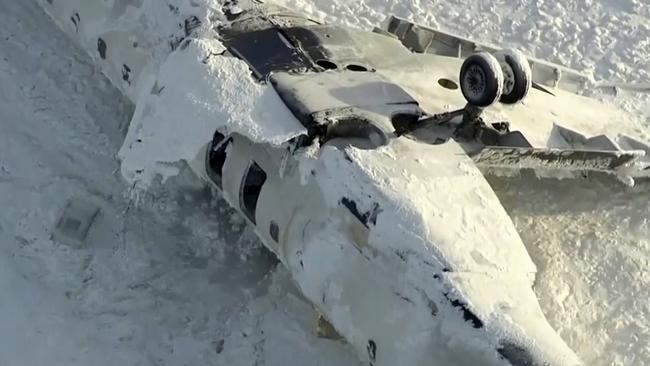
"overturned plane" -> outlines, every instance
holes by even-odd
[[[255,82],[271,86],[303,132],[279,144],[259,143],[242,134],[216,127],[189,165],[246,218],[266,247],[276,254],[292,275],[303,294],[364,361],[374,366],[415,365],[574,366],[582,363],[545,319],[532,288],[536,269],[511,220],[483,175],[492,171],[534,170],[540,174],[579,178],[587,174],[610,174],[627,184],[650,175],[650,147],[619,122],[623,112],[578,94],[590,85],[588,78],[573,70],[524,56],[516,50],[503,50],[391,17],[384,27],[371,32],[319,23],[282,7],[244,0],[224,5],[224,20],[215,31],[226,50],[213,57],[235,58],[246,63]],[[120,89],[132,97],[139,75],[147,66],[147,50],[134,45],[138,35],[114,29],[96,33],[96,42],[82,42]],[[111,17],[115,9],[99,0],[43,1],[44,8],[60,24],[73,23],[77,32],[84,20]],[[173,45],[174,52],[183,52],[198,24],[197,17],[185,19],[184,36]],[[615,137],[593,131],[619,131]]]

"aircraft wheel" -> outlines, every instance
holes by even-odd
[[[480,107],[486,107],[491,105],[500,99],[503,87],[503,72],[496,58],[490,54],[486,53],[478,53],[470,56],[465,60],[461,68],[460,77],[461,90],[465,98],[470,104]]]
[[[504,84],[500,102],[506,104],[514,104],[524,100],[530,89],[532,81],[532,72],[527,59],[520,51],[513,49],[506,49],[493,54],[496,58],[501,66],[504,77]]]

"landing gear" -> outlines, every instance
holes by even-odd
[[[397,135],[404,134],[424,124],[444,125],[449,126],[454,133],[450,134],[457,140],[468,142],[473,140],[481,142],[487,146],[500,144],[503,136],[510,135],[509,122],[485,123],[482,117],[484,109],[498,102],[505,104],[515,104],[525,99],[530,89],[532,82],[532,71],[526,58],[520,51],[509,49],[490,54],[485,52],[474,54],[466,58],[461,67],[460,74],[460,85],[462,93],[467,101],[465,108],[438,114],[414,121],[407,119],[403,122],[400,114],[393,117]],[[516,144],[528,144],[520,138],[517,138]]]
[[[468,57],[462,65],[460,73],[460,82],[463,95],[470,105],[478,107],[487,107],[495,103],[501,98],[504,82],[504,77],[502,68],[497,60],[493,55],[486,53],[478,53]]]
[[[493,54],[501,66],[504,77],[504,81],[502,94],[499,101],[504,104],[515,104],[525,99],[531,87],[532,81],[532,72],[529,64],[526,58],[520,51],[513,49],[506,49]]]
[[[497,52],[493,55],[485,53],[478,53],[467,58],[461,68],[460,78],[463,94],[468,102],[467,106],[462,110],[463,120],[458,126],[455,133],[457,139],[466,140],[479,139],[486,145],[497,145],[500,137],[510,133],[508,122],[503,122],[487,125],[481,117],[484,108],[494,104],[497,100],[503,104],[515,104],[525,99],[530,89],[532,82],[532,72],[526,57],[519,51],[512,49],[508,49]]]

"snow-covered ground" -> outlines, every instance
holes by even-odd
[[[0,366],[62,365],[310,365],[354,365],[357,357],[340,345],[315,338],[311,332],[312,308],[300,298],[286,274],[260,246],[253,233],[243,228],[243,221],[187,174],[170,181],[136,207],[120,177],[116,156],[123,136],[114,127],[129,122],[132,107],[93,66],[87,55],[72,44],[33,1],[0,0],[0,212]],[[89,247],[76,251],[49,239],[66,201],[76,195],[98,203],[103,211],[89,234]]]
[[[89,58],[61,33],[33,1],[0,0],[0,204],[0,365],[343,365],[357,365],[356,357],[345,345],[315,338],[311,332],[312,309],[298,295],[287,274],[261,248],[239,218],[189,174],[183,174],[154,189],[135,206],[129,190],[120,179],[116,157],[124,132],[118,129],[130,120],[132,107],[95,68]],[[618,186],[569,181],[536,181],[524,178],[492,181],[539,268],[536,290],[548,319],[588,365],[650,365],[650,192],[648,183],[627,191]],[[325,0],[281,0],[285,4],[320,18],[367,28],[381,22],[387,14],[394,13],[464,35],[523,48],[534,55],[581,69],[590,68],[598,79],[633,82],[650,82],[650,7],[641,0],[540,2],[465,1]],[[50,240],[52,230],[67,200],[77,195],[98,203],[103,211],[91,232],[89,248],[74,250]],[[628,109],[647,112],[650,104],[648,96],[629,96],[621,104]]]

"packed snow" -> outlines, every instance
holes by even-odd
[[[251,117],[260,99],[277,97],[251,85],[251,94],[231,94],[233,88],[221,86],[188,94],[184,86],[207,76],[235,84],[240,82],[219,70],[246,73],[239,63],[207,65],[205,75],[182,69],[183,60],[161,57],[153,67],[184,73],[186,85],[171,79],[155,84],[147,74],[137,89],[122,88],[128,97],[139,100],[133,124],[120,155],[127,175],[149,168],[170,178],[164,186],[153,185],[138,206],[132,203],[128,186],[120,180],[116,157],[133,107],[98,72],[90,59],[60,32],[33,1],[0,0],[0,199],[5,208],[0,216],[0,291],[0,365],[198,364],[357,365],[356,355],[344,344],[314,338],[311,327],[312,308],[298,295],[283,267],[276,267],[241,220],[201,186],[182,165],[161,164],[194,157],[176,138],[207,142],[212,132],[210,117],[222,124]],[[523,178],[492,182],[539,269],[535,288],[546,317],[588,365],[641,365],[650,363],[650,305],[647,300],[650,287],[650,207],[647,182],[631,190],[590,182],[534,180]],[[370,0],[362,1],[281,0],[284,4],[318,18],[367,28],[380,23],[391,13],[467,36],[520,48],[538,57],[594,72],[595,79],[642,83],[649,81],[650,14],[644,1],[569,1],[558,3],[481,1],[477,3]],[[87,249],[73,250],[49,239],[57,219],[67,200],[78,195],[98,203],[102,210]],[[166,101],[146,103],[146,96],[157,87],[166,87],[189,106],[205,107],[195,115],[161,109]],[[625,98],[614,101],[630,111],[648,112],[649,96],[618,90]],[[205,122],[203,129],[179,133],[178,123],[189,118]],[[169,28],[167,12],[150,12],[145,19]],[[244,100],[214,109],[210,99]],[[287,125],[276,141],[300,132],[295,126]],[[218,13],[219,3],[201,2],[203,9]],[[179,2],[179,13],[189,14],[197,7]],[[247,135],[268,136],[265,130],[247,130]],[[152,185],[151,176],[131,176],[131,182],[142,178]],[[266,117],[289,114],[280,108]],[[155,53],[165,54],[164,47],[153,46]],[[139,139],[151,144],[135,148]],[[173,72],[160,72],[161,79]],[[210,21],[208,12],[200,19]]]
[[[285,270],[276,267],[276,260],[261,248],[252,231],[244,227],[243,220],[185,171],[135,205],[121,177],[116,157],[125,132],[118,129],[130,120],[134,108],[94,67],[92,61],[65,36],[33,1],[0,0],[0,206],[0,348],[0,366],[63,365],[252,365],[323,364],[356,365],[356,356],[341,345],[316,338],[311,331],[313,311],[297,292]],[[50,239],[56,222],[68,199],[79,197],[98,203],[102,211],[89,234],[88,247],[77,250]]]
[[[306,132],[305,128],[297,121],[272,88],[258,84],[248,76],[250,72],[246,64],[232,57],[218,56],[224,49],[220,42],[213,40],[197,40],[185,45],[183,52],[174,52],[161,65],[157,78],[152,78],[151,87],[143,87],[144,92],[137,100],[137,105],[129,132],[119,155],[122,162],[122,173],[128,181],[140,183],[140,187],[147,187],[158,174],[164,178],[178,174],[178,169],[169,164],[183,160],[190,161],[196,157],[199,149],[210,141],[215,130],[247,136],[254,142],[266,142],[278,145]]]

